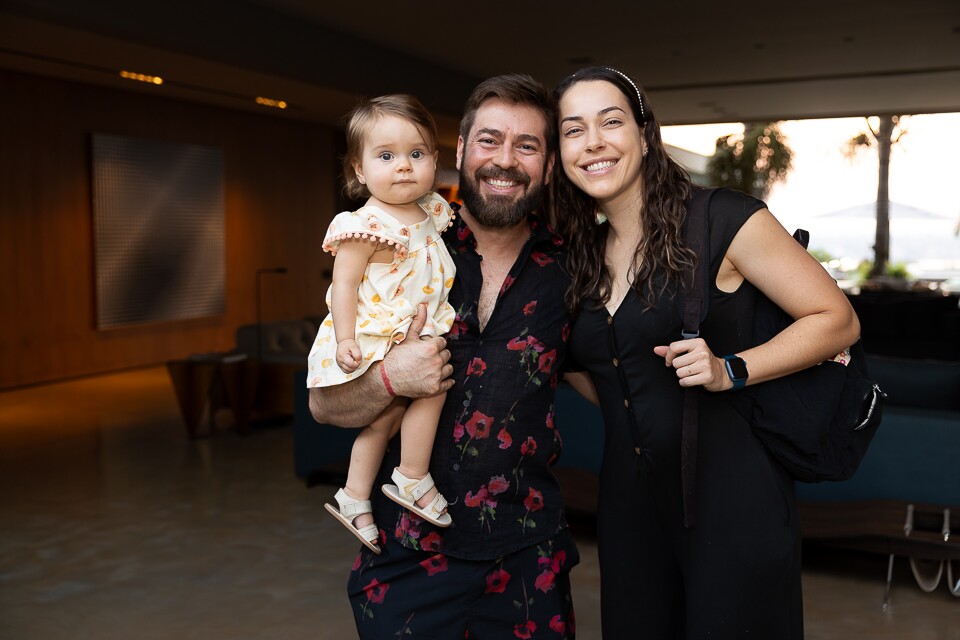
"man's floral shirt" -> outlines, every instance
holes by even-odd
[[[564,269],[566,247],[539,218],[530,217],[531,235],[503,283],[493,313],[481,333],[477,314],[482,282],[480,260],[473,235],[459,215],[444,237],[458,271],[449,299],[458,315],[447,337],[455,385],[448,393],[438,427],[431,462],[431,473],[438,488],[448,501],[453,527],[438,529],[388,500],[374,497],[376,521],[386,535],[393,535],[407,547],[468,559],[493,559],[549,539],[566,527],[558,482],[550,469],[561,453],[561,438],[554,425],[554,396],[566,354],[571,319],[564,305],[564,294],[570,280]],[[381,481],[388,482],[389,473],[399,460],[399,447],[395,440],[381,470]]]

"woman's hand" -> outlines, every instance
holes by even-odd
[[[654,348],[654,353],[658,356],[664,358],[665,366],[674,368],[680,384],[682,387],[702,386],[707,390],[713,392],[723,391],[732,388],[732,382],[726,372],[724,363],[721,359],[715,356],[702,338],[676,341],[667,346],[658,346]]]

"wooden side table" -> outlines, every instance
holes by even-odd
[[[185,359],[169,361],[167,366],[184,423],[190,438],[198,437],[200,425],[205,412],[209,409],[209,428],[212,433],[214,417],[220,409],[228,409],[232,415],[234,427],[240,431],[247,429],[257,388],[258,369],[257,361],[242,354],[198,354]]]

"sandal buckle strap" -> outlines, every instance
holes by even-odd
[[[335,496],[341,514],[351,520],[355,517],[362,514],[372,512],[371,500],[356,500],[347,495],[343,489],[340,489]]]
[[[430,473],[427,473],[422,479],[414,480],[405,476],[397,470],[394,471],[393,479],[402,492],[407,496],[411,496],[414,501],[418,500],[428,492],[435,484]]]
[[[449,505],[444,497],[439,492],[431,503],[427,508],[437,517],[441,516],[443,514],[443,510]]]

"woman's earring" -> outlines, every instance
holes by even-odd
[[[595,222],[598,226],[604,224],[607,220],[607,216],[598,208],[597,208],[594,215],[595,217]]]

